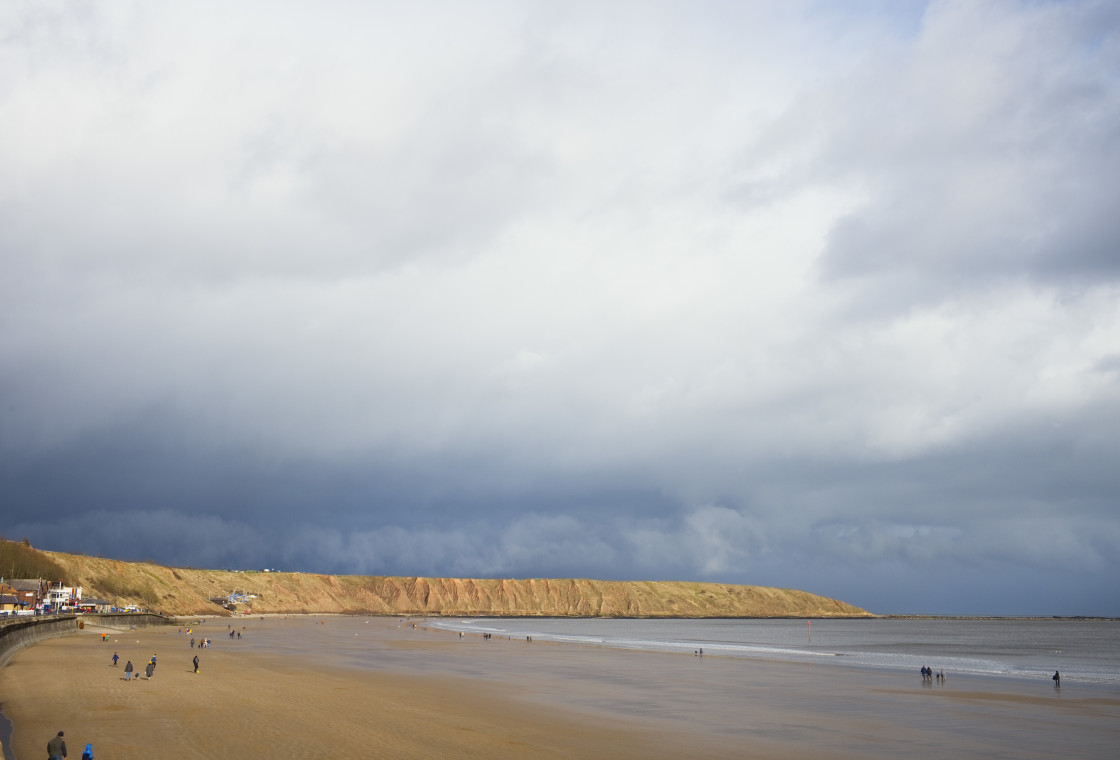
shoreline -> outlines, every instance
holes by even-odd
[[[1087,757],[1111,757],[1120,740],[1120,696],[1113,690],[1072,685],[1057,693],[1048,685],[1028,688],[996,678],[957,676],[942,686],[922,687],[914,676],[850,669],[840,665],[619,650],[559,642],[490,641],[425,626],[432,618],[302,615],[210,619],[194,633],[212,637],[214,646],[201,652],[202,673],[191,674],[189,636],[170,629],[112,630],[110,644],[99,642],[100,628],[39,644],[19,652],[0,673],[0,702],[15,727],[13,742],[20,760],[36,757],[41,743],[62,728],[77,749],[93,738],[94,752],[119,759],[157,754],[166,740],[194,748],[182,757],[272,756],[279,742],[292,757],[344,757],[378,748],[389,757],[628,757],[887,758],[916,747],[974,757],[1006,755],[1043,758],[1060,751]],[[152,681],[126,684],[106,661],[116,647],[141,667],[143,658],[159,651],[160,670]],[[247,637],[242,642],[222,638],[237,622]]]
[[[573,625],[558,621],[556,626],[537,626],[533,639],[542,643],[550,640],[623,650],[686,654],[703,645],[705,656],[752,661],[812,664],[843,669],[850,673],[880,673],[909,676],[918,672],[920,666],[935,665],[934,671],[944,671],[954,678],[993,679],[1010,687],[1032,688],[1031,684],[1048,683],[1054,666],[1043,658],[1019,658],[1012,649],[991,653],[992,662],[979,653],[956,655],[953,651],[928,642],[922,636],[923,626],[917,626],[917,638],[908,637],[909,620],[891,620],[882,624],[902,638],[891,639],[890,650],[876,651],[877,621],[827,621],[834,625],[819,630],[814,626],[812,639],[807,640],[802,627],[800,642],[788,626],[752,627],[748,638],[725,638],[720,627],[688,627],[674,632],[663,627],[647,638],[632,626]],[[1057,625],[1046,618],[1042,621],[998,619],[972,620],[923,618],[912,622],[939,624],[995,623],[1004,632],[1034,631],[1025,638],[1019,636],[1019,644],[1029,647],[1040,642],[1029,637],[1041,632],[1052,635],[1064,625],[1081,627],[1077,630],[1101,629],[1101,645],[1113,652],[1110,642],[1120,643],[1120,630],[1113,622],[1067,621]],[[1120,672],[1113,667],[1095,672],[1093,663],[1066,652],[1066,659],[1056,664],[1070,682],[1120,694]],[[501,637],[535,632],[532,620],[501,625],[486,618],[471,618],[451,623],[433,617],[425,623],[435,631],[475,633],[490,631]],[[1056,638],[1046,643],[1060,653],[1066,640]],[[848,624],[860,627],[854,638],[844,630]]]

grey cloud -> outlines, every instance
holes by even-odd
[[[5,528],[7,537],[50,535],[51,542],[85,554],[142,561],[155,561],[182,567],[219,568],[258,566],[254,561],[269,554],[267,539],[248,523],[206,514],[157,508],[137,510],[98,509],[74,514],[60,514],[50,511],[40,513],[37,519],[16,522]]]
[[[1041,283],[1070,280],[1084,284],[1116,279],[1120,260],[1115,251],[1115,215],[1109,212],[1120,196],[1114,123],[1120,96],[1110,72],[1116,69],[1115,13],[1095,4],[1017,7],[1014,14],[987,4],[934,3],[928,7],[914,44],[881,48],[861,66],[840,70],[826,85],[783,114],[770,145],[787,154],[813,144],[812,154],[796,157],[803,183],[826,181],[849,187],[858,199],[853,210],[836,221],[821,259],[821,273],[828,278],[870,278],[872,290],[884,279],[910,288],[906,301],[919,304],[972,290],[985,290],[1001,280],[1029,277]],[[1085,41],[1086,28],[1096,24],[1096,44]]]
[[[386,574],[653,577],[799,586],[881,611],[1114,612],[1118,420],[1115,203],[1116,15],[1107,4],[940,3],[899,6],[651,6],[641,9],[503,5],[409,9],[339,5],[330,13],[242,5],[214,30],[192,9],[91,5],[77,18],[3,10],[0,141],[0,530],[51,548],[167,562]]]

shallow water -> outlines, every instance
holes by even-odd
[[[497,637],[549,641],[649,651],[696,652],[719,656],[805,662],[829,662],[840,666],[917,672],[923,665],[955,675],[977,675],[1028,680],[1049,679],[1056,669],[1065,680],[1104,685],[1120,685],[1120,620],[1018,619],[994,620],[964,619],[673,620],[492,618],[431,620],[429,627],[479,634],[487,631]]]

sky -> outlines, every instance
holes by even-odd
[[[45,549],[201,568],[262,568],[348,574],[701,581],[799,588],[882,613],[1120,616],[1120,3],[1086,1],[776,2],[335,2],[3,2],[0,17],[0,534]]]

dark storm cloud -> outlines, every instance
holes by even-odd
[[[621,5],[332,6],[328,12],[258,5],[222,6],[220,26],[196,9],[90,4],[76,12],[15,3],[0,9],[0,463],[0,532],[47,548],[187,565],[392,574],[700,579],[800,587],[880,611],[1116,614],[1120,523],[1116,514],[1120,335],[1117,274],[1117,14],[1108,3],[937,2],[928,4]]]

